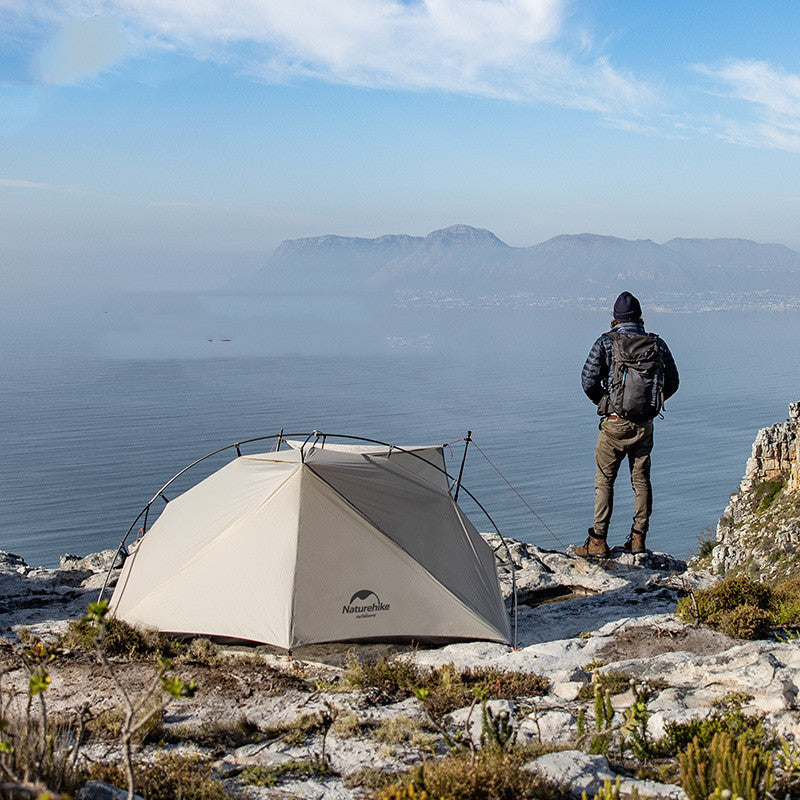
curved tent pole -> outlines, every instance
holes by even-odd
[[[315,430],[310,433],[295,433],[285,434],[282,429],[279,434],[250,438],[217,449],[196,460],[182,469],[166,482],[155,494],[138,515],[124,536],[107,571],[105,580],[98,596],[99,603],[107,587],[114,564],[125,547],[126,541],[141,517],[148,514],[152,503],[161,496],[168,503],[163,493],[172,483],[193,467],[213,456],[233,448],[239,453],[241,445],[274,439],[283,440],[287,437],[306,437],[300,450],[301,462],[304,461],[304,449],[311,437],[316,437],[313,447],[319,439],[330,437],[364,442],[381,446],[415,457],[443,473],[448,480],[453,479],[447,470],[411,450],[379,440],[345,434],[325,433]],[[510,549],[503,535],[487,510],[467,488],[460,484],[459,474],[459,486],[484,514],[499,537],[508,557],[512,580],[514,629],[513,631],[514,649],[518,646],[518,601],[516,579],[516,569]]]

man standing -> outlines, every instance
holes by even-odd
[[[584,545],[576,547],[579,556],[606,557],[611,554],[607,544],[607,534],[613,508],[614,482],[623,459],[627,456],[635,498],[634,517],[630,535],[623,548],[634,554],[646,553],[645,541],[652,507],[652,492],[650,478],[650,455],[653,445],[653,420],[661,411],[664,402],[678,390],[679,378],[673,357],[665,342],[656,335],[645,331],[639,300],[628,292],[622,292],[614,303],[612,327],[595,341],[582,370],[582,387],[601,417],[596,453],[594,524]]]

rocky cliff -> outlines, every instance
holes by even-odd
[[[757,434],[744,476],[718,523],[716,541],[710,555],[711,569],[719,574],[744,573],[756,578],[769,579],[784,576],[800,565],[798,546],[800,542],[800,401],[789,405],[790,417],[786,421],[761,430]]]

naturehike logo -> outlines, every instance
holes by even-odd
[[[390,610],[390,605],[382,603],[375,592],[371,590],[359,590],[352,595],[348,604],[344,605],[342,610],[342,614],[355,614],[357,618],[364,618],[375,617],[378,613]]]

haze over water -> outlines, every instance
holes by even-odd
[[[591,521],[593,462],[598,417],[580,389],[580,370],[594,338],[608,328],[608,314],[544,310],[367,310],[359,300],[309,298],[262,307],[256,301],[160,298],[132,302],[101,301],[80,307],[54,306],[29,317],[18,307],[6,305],[3,321],[5,376],[0,393],[5,419],[0,438],[4,455],[0,469],[0,548],[21,554],[31,564],[55,565],[64,552],[82,554],[115,546],[143,506],[163,483],[188,463],[223,445],[280,431],[344,433],[406,445],[451,442],[472,430],[476,442],[537,512],[560,542],[538,522],[476,451],[471,450],[463,480],[507,535],[552,548],[582,540]],[[757,428],[786,419],[788,402],[800,399],[800,314],[727,312],[693,315],[646,314],[646,325],[668,341],[681,372],[681,388],[657,423],[653,467],[655,506],[648,545],[682,557],[695,547],[701,530],[714,525],[741,477]],[[620,472],[611,538],[614,545],[624,541],[633,511],[628,476]],[[182,490],[231,458],[230,452],[189,473]],[[464,506],[479,530],[490,530],[487,520],[464,498]],[[455,444],[447,467],[456,474],[462,449]]]

